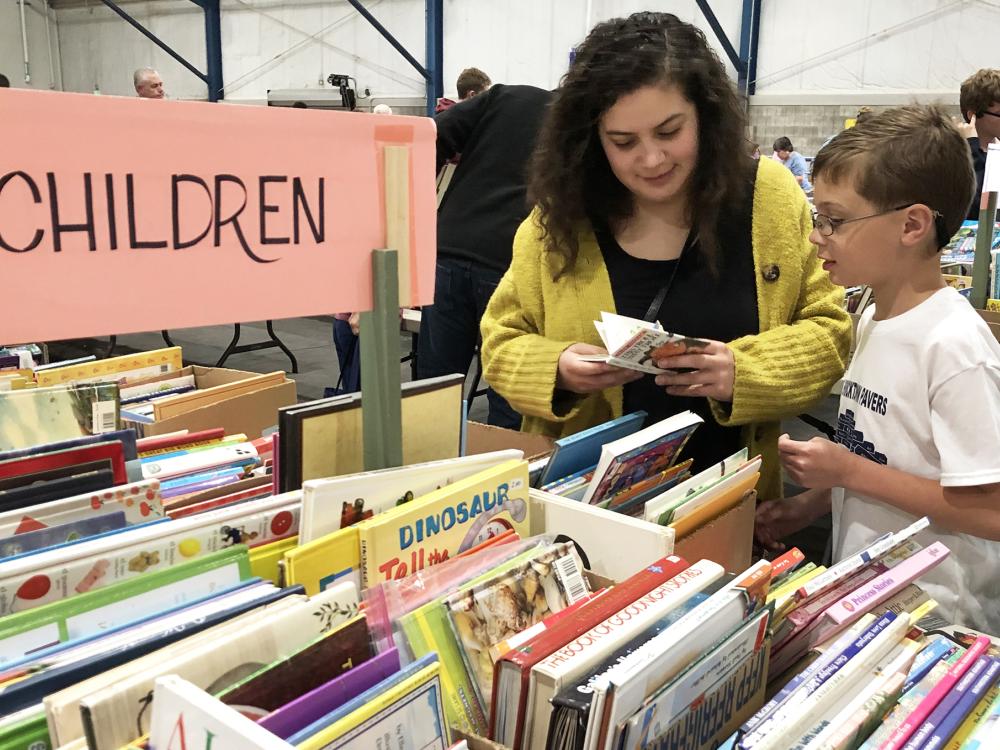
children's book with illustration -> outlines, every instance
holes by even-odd
[[[668,332],[657,322],[651,322],[605,312],[601,312],[602,321],[593,321],[609,355],[588,355],[581,357],[585,361],[603,362],[615,366],[651,374],[660,374],[668,371],[653,364],[656,358],[697,351],[707,346],[707,341]]]

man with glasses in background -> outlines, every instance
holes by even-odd
[[[960,91],[960,108],[966,125],[960,128],[968,140],[977,182],[977,188],[967,218],[974,220],[979,219],[980,202],[983,186],[988,144],[995,141],[1000,141],[1000,69],[985,68],[978,71],[964,81]]]

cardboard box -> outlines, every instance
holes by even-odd
[[[136,426],[144,437],[160,435],[184,429],[194,431],[222,427],[229,434],[243,433],[251,440],[259,438],[264,429],[278,425],[278,408],[296,403],[296,386],[294,381],[288,379],[281,383],[265,387],[208,405],[177,416],[149,424],[134,424],[123,419],[125,426]],[[171,377],[193,373],[197,389],[205,389],[256,377],[260,374],[222,368],[190,366],[178,372],[170,373]]]
[[[674,553],[693,563],[701,559],[709,559],[722,565],[727,572],[734,573],[742,572],[750,567],[751,561],[757,492],[751,491],[746,493],[740,503],[718,517],[674,543]]]
[[[541,435],[522,432],[495,426],[469,421],[466,424],[466,438],[465,455],[474,455],[506,449],[518,449],[523,451],[525,458],[530,462],[546,457],[553,451],[554,439]]]

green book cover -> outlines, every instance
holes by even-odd
[[[44,710],[40,710],[37,715],[24,719],[9,727],[0,730],[0,750],[51,750],[52,744],[50,739]]]
[[[247,548],[241,544],[169,568],[0,618],[0,665],[20,659],[23,655],[52,645],[85,637],[147,617],[229,588],[252,577]]]
[[[401,617],[399,622],[414,660],[432,652],[437,652],[441,667],[442,690],[448,723],[465,733],[486,736],[489,726],[488,717],[478,697],[473,678],[468,671],[449,619],[444,600],[450,594],[434,600]],[[456,590],[464,591],[499,574],[518,566],[538,555],[538,547],[533,547],[462,585]]]

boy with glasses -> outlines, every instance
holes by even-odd
[[[968,302],[942,280],[938,253],[959,227],[967,209],[974,182],[967,144],[945,114],[936,107],[909,106],[883,112],[836,136],[817,156],[813,168],[816,213],[810,238],[833,282],[843,285],[870,284],[875,300],[859,321],[856,353],[844,377],[836,440],[795,441],[784,435],[778,442],[783,465],[790,478],[810,490],[792,498],[763,503],[758,510],[757,538],[768,546],[833,509],[833,559],[838,560],[865,547],[882,534],[901,529],[922,516],[929,516],[932,525],[917,538],[924,545],[940,539],[952,555],[919,582],[939,604],[941,615],[957,623],[993,633],[1000,632],[1000,530],[1000,345]]]
[[[1000,138],[1000,69],[981,69],[964,81],[960,90],[960,106],[963,118],[967,124],[962,131],[968,141],[977,181],[977,188],[967,215],[967,219],[978,220],[980,209],[980,197],[982,193],[988,144]]]

